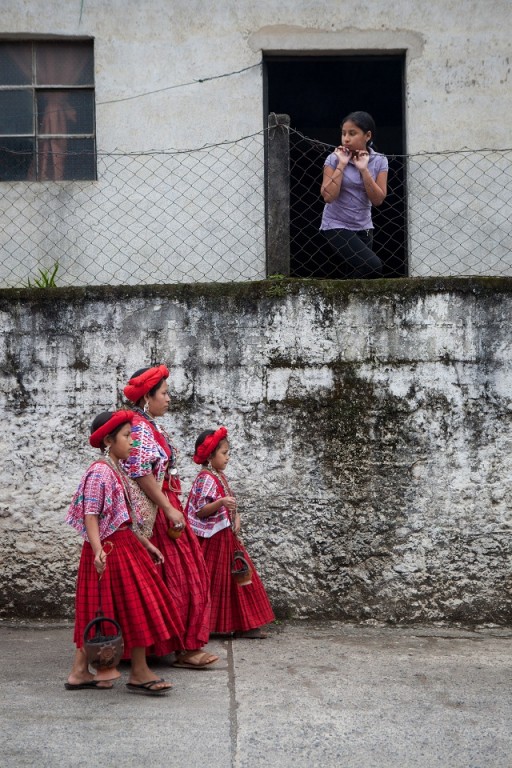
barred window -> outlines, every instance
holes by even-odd
[[[28,41],[24,42],[0,41],[0,181],[95,180],[96,175],[95,110],[93,45],[92,41]]]

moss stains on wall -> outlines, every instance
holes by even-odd
[[[185,492],[190,486],[196,469],[190,458],[196,436],[203,429],[225,423],[233,446],[229,474],[241,505],[244,539],[260,570],[279,615],[396,622],[441,621],[509,623],[512,619],[509,567],[512,544],[512,435],[510,430],[512,354],[507,322],[512,310],[512,280],[338,281],[266,281],[255,284],[0,292],[0,401],[5,425],[0,510],[2,577],[0,612],[3,616],[71,616],[79,542],[62,521],[75,486],[94,454],[87,444],[88,425],[97,412],[123,404],[122,386],[138,367],[163,361],[169,364],[172,405],[164,424],[176,437]]]

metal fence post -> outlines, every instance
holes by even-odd
[[[289,138],[290,116],[282,114],[270,113],[268,117],[267,148],[267,206],[266,229],[267,253],[267,275],[273,275],[277,274],[289,276],[290,272],[290,153]]]

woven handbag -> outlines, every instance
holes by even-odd
[[[134,508],[138,510],[143,520],[143,525],[139,530],[142,535],[148,538],[152,536],[154,524],[156,517],[158,507],[144,492],[135,480],[129,478],[130,497]]]
[[[109,618],[104,616],[100,609],[93,620],[88,623],[84,631],[83,640],[83,644],[87,659],[88,664],[97,670],[116,668],[122,657],[124,650],[124,643],[120,625],[115,619]],[[104,628],[105,623],[113,626],[115,630],[115,634],[107,634]],[[90,635],[92,629],[95,633]]]
[[[236,550],[233,555],[233,559],[231,571],[231,574],[238,586],[244,586],[252,583],[252,570],[243,553],[241,550]]]

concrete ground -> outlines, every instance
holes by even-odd
[[[360,626],[331,623],[285,623],[273,626],[271,637],[264,641],[212,639],[208,647],[222,656],[215,669],[195,671],[168,668],[170,659],[162,660],[153,668],[175,684],[173,691],[164,698],[136,696],[125,689],[129,667],[122,665],[122,678],[111,691],[66,691],[63,686],[73,656],[72,627],[60,625],[28,625],[0,623],[0,765],[4,768],[62,768],[82,766],[164,768],[321,768],[512,768],[512,631],[490,627],[474,631],[417,627],[412,629]]]

